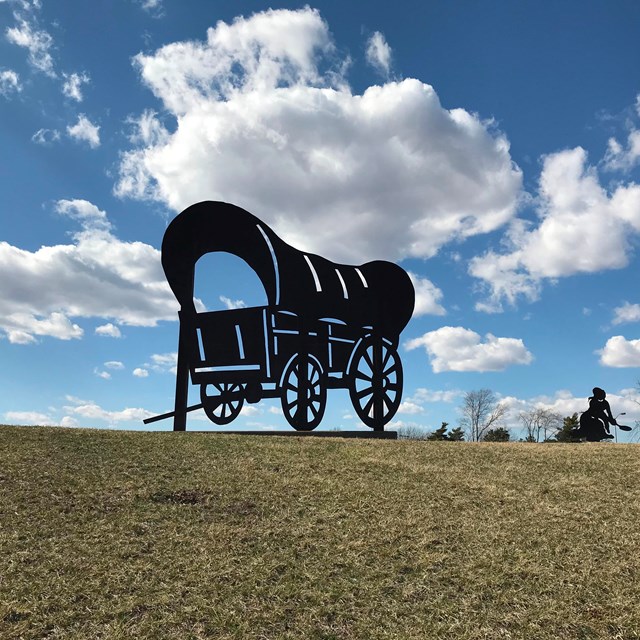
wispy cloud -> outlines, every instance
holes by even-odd
[[[640,322],[640,304],[632,304],[628,302],[624,302],[622,305],[614,309],[614,317],[612,321],[613,326],[625,323]]]
[[[77,122],[75,125],[67,127],[67,132],[70,137],[76,140],[87,142],[91,148],[96,148],[100,146],[100,142],[99,131],[100,127],[92,123],[84,114],[80,114]]]
[[[53,39],[49,33],[43,30],[36,29],[35,25],[20,15],[14,14],[16,20],[17,26],[7,28],[5,33],[8,41],[16,45],[28,49],[28,61],[33,67],[51,77],[56,77],[57,75],[54,69],[54,63],[50,51],[53,45]]]
[[[34,143],[42,145],[47,146],[55,142],[60,140],[61,136],[59,131],[54,129],[54,130],[43,128],[41,128],[33,134],[31,139]]]
[[[369,63],[387,79],[390,75],[392,55],[392,51],[385,38],[381,32],[377,31],[372,34],[367,43],[366,54],[366,58]]]
[[[19,76],[14,70],[2,70],[0,73],[0,96],[8,97],[12,94],[22,92],[22,85],[20,81]]]
[[[10,424],[27,425],[53,425],[55,422],[52,417],[45,413],[30,411],[9,411],[3,414],[6,422]]]
[[[233,300],[225,296],[221,295],[219,298],[222,303],[224,304],[227,309],[236,309],[245,308],[246,304],[243,300],[239,299],[237,300]]]
[[[64,95],[77,102],[81,102],[83,99],[83,95],[81,90],[81,86],[90,82],[89,74],[83,73],[77,74],[79,73],[63,74],[64,78],[65,78],[62,89]]]

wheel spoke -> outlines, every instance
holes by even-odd
[[[383,360],[381,365],[381,369],[385,369],[384,368],[388,362],[391,356],[391,351],[385,348]]]
[[[363,358],[364,360],[370,368],[373,373],[375,369],[372,357],[373,354],[369,355],[369,349],[365,349],[363,353]]]
[[[214,396],[208,398],[208,401],[213,411],[215,411],[221,406],[222,402],[222,400],[220,396]]]
[[[355,373],[355,378],[360,380],[364,380],[368,382],[371,382],[373,378],[372,376],[368,376],[364,373],[359,370],[358,369]]]
[[[395,372],[397,369],[397,364],[395,361],[390,367],[384,370],[383,371],[382,376],[383,378],[387,378],[389,377],[391,373]]]
[[[363,413],[368,416],[371,409],[373,407],[374,401],[375,396],[372,395],[372,396],[363,407]]]
[[[356,396],[359,400],[373,393],[373,388],[374,387],[370,386],[361,390],[356,393]]]

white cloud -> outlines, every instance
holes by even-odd
[[[98,368],[94,369],[94,373],[96,376],[101,378],[107,380],[111,379],[111,375],[109,372],[105,371],[100,371]]]
[[[63,340],[82,338],[84,332],[80,326],[73,324],[65,314],[60,312],[52,312],[47,315],[16,311],[2,316],[2,306],[12,309],[12,302],[3,300],[0,304],[0,328],[5,331],[10,342],[16,344],[27,344],[36,342],[35,336],[48,336]],[[2,260],[2,243],[0,243],[0,264]],[[4,287],[0,283],[0,290]]]
[[[398,408],[398,413],[403,414],[419,414],[424,412],[424,408],[420,405],[413,402],[409,400],[404,400],[406,401],[401,402]]]
[[[158,119],[156,113],[151,110],[145,110],[139,118],[129,117],[126,121],[133,126],[133,131],[129,137],[129,141],[135,144],[150,145],[165,144],[168,140],[170,134]]]
[[[86,84],[90,82],[90,76],[84,72],[80,74],[76,73],[67,74],[63,74],[65,80],[62,89],[64,95],[78,102],[82,102],[83,98],[81,88],[82,84]]]
[[[360,262],[374,258],[430,257],[449,241],[495,230],[512,218],[521,186],[521,173],[511,160],[508,141],[493,125],[462,109],[443,109],[434,88],[414,79],[370,87],[361,95],[351,93],[327,26],[317,11],[307,8],[298,11],[270,10],[208,29],[206,41],[173,42],[150,55],[139,54],[134,60],[145,84],[152,90],[176,125],[170,134],[148,111],[140,118],[139,136],[148,140],[122,155],[117,195],[158,200],[177,211],[205,198],[234,202],[259,215],[288,242],[340,262]]]
[[[233,300],[225,296],[220,295],[219,300],[224,304],[227,309],[237,309],[246,307],[246,303],[242,300]]]
[[[7,424],[30,425],[54,425],[55,421],[48,415],[43,413],[31,411],[11,411],[4,413],[4,419]]]
[[[415,292],[415,306],[413,315],[418,316],[427,314],[438,315],[446,315],[446,310],[440,305],[443,295],[442,291],[426,278],[422,278],[413,272],[407,272],[413,284]]]
[[[49,51],[53,45],[53,39],[50,34],[43,30],[39,30],[21,16],[14,14],[16,20],[17,26],[6,29],[6,38],[12,43],[27,49],[29,54],[28,59],[30,64],[40,71],[51,77],[56,77],[54,66],[53,59]]]
[[[34,143],[46,146],[50,144],[59,140],[61,136],[59,130],[52,130],[44,128],[41,128],[33,134],[31,139]]]
[[[168,353],[151,355],[151,362],[144,365],[144,367],[159,373],[167,373],[167,372],[175,374],[177,371],[177,352],[170,352]]]
[[[56,212],[79,222],[85,230],[107,230],[111,228],[111,224],[108,220],[106,213],[90,202],[82,199],[75,199],[71,200],[63,199],[56,202],[55,208]]]
[[[508,238],[512,251],[501,255],[491,251],[471,261],[469,270],[472,275],[483,280],[490,292],[489,299],[477,306],[480,311],[500,310],[503,299],[513,304],[520,295],[533,300],[538,297],[543,279],[564,277],[579,273],[592,273],[610,269],[619,269],[628,265],[631,253],[632,239],[640,234],[640,186],[633,183],[617,186],[610,195],[600,183],[595,168],[587,165],[587,155],[583,148],[579,147],[549,155],[545,158],[539,187],[540,219],[538,227],[532,228],[522,221],[513,224]]]
[[[372,34],[367,43],[366,58],[369,63],[385,77],[389,76],[391,65],[392,51],[383,34],[377,31]]]
[[[116,338],[120,338],[122,334],[119,328],[111,323],[107,323],[107,324],[96,327],[95,332],[96,335],[111,337]]]
[[[125,368],[123,363],[119,361],[108,361],[104,363],[104,367],[114,370],[122,370]]]
[[[76,140],[87,142],[91,148],[96,148],[100,146],[100,141],[99,132],[100,126],[95,125],[83,114],[79,114],[78,121],[75,125],[67,127],[67,132],[70,137]]]
[[[64,416],[60,422],[60,426],[70,428],[75,428],[79,426],[79,424],[77,420],[76,419],[69,416]]]
[[[437,330],[426,333],[422,336],[408,341],[405,346],[407,350],[424,347],[430,359],[433,372],[454,371],[501,371],[512,365],[519,364],[530,364],[533,359],[532,355],[526,348],[521,339],[500,337],[487,334],[482,342],[481,336],[474,331],[460,327],[445,326]]]
[[[637,95],[635,106],[635,114],[627,119],[628,132],[626,144],[620,143],[617,139],[613,137],[609,139],[606,153],[602,163],[604,168],[609,171],[620,171],[624,173],[631,171],[634,167],[640,163],[640,132],[633,121],[635,115],[640,116],[640,94]]]
[[[148,377],[149,373],[146,369],[142,368],[135,368],[133,371],[133,375],[137,377],[144,378]]]
[[[438,402],[451,403],[456,401],[463,395],[463,391],[459,390],[436,390],[425,388],[418,388],[412,396],[412,400],[417,403],[433,403]]]
[[[640,322],[640,304],[631,304],[628,302],[624,302],[623,305],[614,309],[614,317],[612,321],[613,325],[632,322]]]
[[[12,70],[2,70],[0,73],[0,95],[7,97],[13,93],[17,93],[22,90],[22,86],[20,82],[18,74]]]
[[[57,207],[61,213],[81,223],[84,228],[73,234],[71,244],[47,246],[31,252],[0,241],[0,327],[14,343],[34,342],[35,336],[46,335],[61,339],[80,338],[83,330],[69,318],[90,317],[112,319],[121,324],[144,326],[155,326],[159,320],[175,320],[178,305],[165,279],[160,262],[160,252],[149,245],[139,242],[122,242],[111,233],[108,222],[101,211],[86,201],[76,200],[61,200]],[[103,329],[98,334],[111,335],[116,331]]]
[[[625,337],[618,335],[608,339],[603,349],[598,352],[600,356],[600,363],[605,366],[618,368],[633,367],[640,367],[640,339],[627,340]]]
[[[155,18],[159,18],[164,15],[162,1],[164,0],[140,0],[140,4],[143,10],[147,11],[151,15]]]
[[[130,421],[140,422],[145,419],[154,415],[152,412],[141,408],[126,408],[120,411],[112,411],[106,410],[93,402],[90,401],[82,404],[75,404],[71,406],[65,406],[64,409],[67,413],[73,414],[87,420],[97,420],[112,424]]]

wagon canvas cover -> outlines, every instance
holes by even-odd
[[[162,245],[162,264],[169,283],[184,312],[193,310],[193,286],[195,265],[199,258],[208,253],[221,251],[232,254],[244,260],[256,273],[264,286],[269,305],[290,311],[311,320],[326,318],[335,319],[355,327],[375,327],[376,331],[395,342],[413,313],[413,287],[405,271],[393,263],[381,261],[369,262],[358,267],[334,263],[320,256],[301,251],[287,244],[272,230],[254,215],[239,207],[228,203],[207,201],[192,205],[177,216],[168,227]]]

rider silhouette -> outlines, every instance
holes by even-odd
[[[586,437],[587,441],[599,441],[605,439],[611,439],[614,437],[609,430],[609,426],[618,424],[612,415],[609,403],[606,399],[606,393],[602,388],[594,387],[593,394],[589,399],[589,409],[582,414],[580,418],[580,427],[576,432],[576,436]]]

